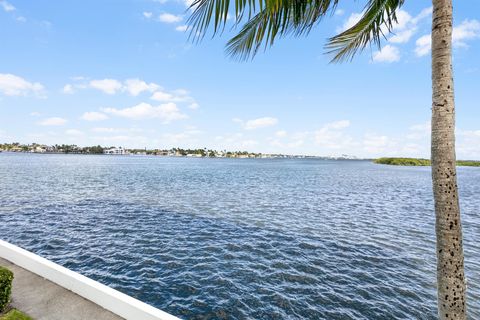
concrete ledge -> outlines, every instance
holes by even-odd
[[[131,297],[111,288],[61,266],[37,255],[4,241],[0,239],[0,257],[44,278],[53,282],[66,289],[67,289],[117,315],[128,320],[180,320],[178,318]]]

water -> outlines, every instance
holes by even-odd
[[[186,319],[436,319],[436,295],[434,219],[429,168],[384,166],[362,161],[235,159],[206,159],[112,156],[8,154],[0,153],[0,238],[13,243],[173,314]],[[458,173],[464,229],[469,315],[471,319],[480,319],[480,168],[460,168]]]

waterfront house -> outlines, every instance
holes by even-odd
[[[121,147],[111,147],[113,148],[106,149],[104,150],[104,154],[115,155],[124,155],[128,154],[128,151],[125,149]]]

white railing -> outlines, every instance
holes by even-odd
[[[109,287],[68,269],[30,252],[2,240],[0,240],[0,257],[44,278],[49,280],[110,311],[115,314],[128,320],[178,320],[180,319]]]

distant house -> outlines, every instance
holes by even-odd
[[[33,150],[34,153],[44,153],[46,152],[46,148],[43,146],[36,146]]]
[[[104,154],[115,155],[123,155],[128,154],[128,151],[125,149],[121,147],[111,147],[113,148],[106,149],[104,150]]]

